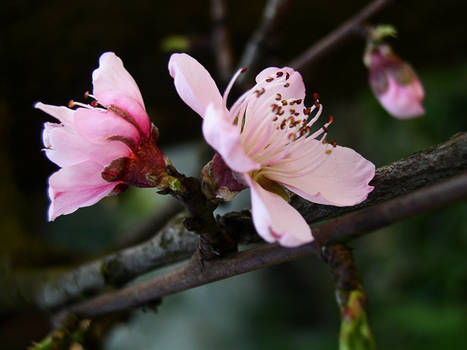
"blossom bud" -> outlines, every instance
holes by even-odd
[[[421,116],[425,113],[422,103],[424,96],[424,89],[414,70],[409,64],[393,53],[390,47],[386,44],[381,44],[377,45],[370,45],[363,60],[369,69],[369,82],[372,90],[375,95],[387,112],[396,117],[402,119],[406,119]]]
[[[202,170],[202,179],[203,191],[208,198],[216,198],[228,201],[232,200],[239,192],[248,187],[240,180],[240,174],[237,174],[230,169],[219,154],[217,152],[211,161],[204,166]]]

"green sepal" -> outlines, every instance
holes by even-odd
[[[342,318],[339,342],[339,350],[375,350],[375,343],[369,326],[366,312],[364,307],[365,299],[366,301],[364,294],[359,290],[352,290],[349,294],[347,302],[341,309]]]
[[[262,187],[266,190],[273,193],[278,195],[288,202],[290,198],[286,190],[278,183],[267,178],[263,176],[260,176],[254,180]]]

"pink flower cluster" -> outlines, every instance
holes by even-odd
[[[287,201],[291,191],[312,202],[340,206],[354,205],[364,200],[373,188],[369,184],[376,170],[373,164],[351,149],[326,142],[327,129],[333,121],[332,117],[320,128],[312,130],[323,109],[317,97],[311,107],[304,106],[305,86],[299,73],[288,67],[264,69],[256,78],[256,85],[244,93],[228,110],[227,99],[230,91],[241,70],[235,74],[222,97],[211,76],[201,64],[187,54],[173,54],[169,63],[169,70],[181,98],[203,118],[202,131],[207,142],[217,151],[209,169],[213,181],[219,190],[215,194],[224,198],[245,188],[250,187],[253,220],[258,233],[268,242],[277,241],[284,246],[293,247],[312,241],[313,237],[309,226],[304,219]],[[71,101],[70,107],[48,105],[38,102],[35,107],[57,118],[60,123],[45,123],[43,138],[47,157],[62,168],[49,178],[49,194],[51,201],[48,220],[54,220],[57,216],[70,213],[81,207],[92,205],[107,195],[118,192],[128,185],[143,187],[158,187],[166,177],[169,161],[156,145],[157,129],[150,123],[141,94],[134,80],[125,69],[121,60],[114,53],[108,52],[100,56],[99,66],[93,73],[93,92],[85,97],[93,99],[90,105]]]
[[[169,63],[169,71],[174,80],[175,87],[182,100],[203,118],[202,131],[207,142],[214,148],[231,171],[236,184],[240,183],[250,188],[253,220],[258,233],[268,242],[278,241],[282,246],[293,247],[312,241],[311,229],[302,216],[286,201],[287,195],[285,188],[312,202],[338,206],[349,206],[362,202],[373,188],[368,185],[376,172],[373,164],[351,149],[326,142],[327,127],[332,123],[332,117],[320,128],[312,132],[312,127],[322,113],[322,106],[318,100],[309,108],[304,105],[305,88],[301,75],[291,68],[267,68],[256,76],[256,85],[244,93],[228,110],[227,100],[231,87],[241,71],[236,73],[222,97],[211,75],[198,61],[186,54],[172,54]]]
[[[38,102],[35,107],[55,117],[60,123],[44,123],[43,140],[47,157],[62,168],[49,177],[49,195],[51,202],[48,214],[50,222],[61,215],[72,213],[81,207],[93,205],[107,195],[119,192],[128,185],[147,187],[154,186],[152,180],[161,176],[165,168],[165,157],[155,144],[157,137],[157,129],[150,123],[141,94],[135,81],[125,69],[121,60],[113,52],[107,52],[100,57],[99,66],[92,74],[93,86],[93,94],[85,94],[93,100],[89,105],[71,101],[68,107],[48,105]],[[80,107],[75,110],[69,107]]]

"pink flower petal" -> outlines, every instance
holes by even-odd
[[[424,96],[424,92],[423,87],[420,82],[416,77],[413,77],[413,81],[407,85],[401,85],[395,81],[393,77],[387,76],[389,86],[386,92],[380,96],[377,96],[384,108],[393,116],[403,119],[408,119],[423,115],[425,112],[422,103]]]
[[[261,134],[261,130],[265,130],[265,125],[272,125],[271,121],[279,112],[275,107],[279,108],[281,115],[294,116],[301,115],[296,119],[307,118],[303,114],[304,108],[305,88],[302,77],[299,73],[288,67],[278,68],[272,67],[264,70],[258,74],[256,78],[257,84],[246,94],[238,99],[231,108],[232,118],[245,113],[246,117],[243,132],[246,136],[243,142],[248,145],[248,152],[251,156],[261,148],[257,139],[258,137],[265,142],[277,132],[274,131]],[[256,151],[251,150],[256,147],[251,144],[258,145]]]
[[[129,155],[130,151],[128,147],[124,143],[115,141],[105,141],[107,144],[105,146],[100,143],[93,143],[72,131],[71,129],[56,123],[45,123],[44,127],[43,136],[46,154],[49,159],[61,167],[71,166],[88,160],[92,160],[100,164],[105,165],[109,164],[112,160]]]
[[[313,241],[313,239],[310,228],[302,216],[281,197],[273,193],[267,191],[249,177],[245,175],[245,179],[250,186],[251,194],[252,215],[255,228],[262,238],[269,242],[279,241],[280,244],[287,247],[295,247]]]
[[[49,208],[49,221],[53,221],[58,216],[71,213],[75,211],[79,208],[89,206],[94,204],[107,195],[114,189],[118,182],[110,183],[105,181],[100,175],[104,168],[99,164],[88,161],[70,167],[62,168],[50,176],[49,181],[49,198],[52,200]]]
[[[222,104],[219,109],[214,105],[209,105],[206,110],[205,117],[203,121],[202,128],[203,134],[208,144],[212,146],[221,156],[225,162],[233,171],[240,172],[246,172],[259,169],[260,165],[247,156],[240,141],[240,136],[238,127],[233,125],[225,119],[228,118],[228,112]]]
[[[121,59],[112,52],[107,52],[102,54],[99,60],[99,68],[93,71],[92,75],[93,83],[93,93],[99,102],[106,107],[110,105],[115,105],[124,110],[132,117],[133,117],[145,135],[149,135],[150,126],[150,122],[146,112],[144,102],[138,86],[132,77],[124,67]]]
[[[270,94],[275,96],[278,92],[280,94],[282,100],[292,99],[302,99],[302,103],[305,96],[305,86],[300,73],[289,67],[278,68],[276,67],[269,67],[260,72],[256,77],[257,86],[253,89],[265,87],[265,98]],[[272,81],[267,81],[272,78]]]
[[[135,81],[125,68],[121,59],[112,52],[106,52],[99,57],[99,67],[93,71],[92,75],[93,85],[93,93],[101,103],[105,105],[110,104],[107,100],[110,91],[120,95],[125,95],[132,98],[144,108],[145,108],[143,99],[139,89]]]
[[[368,193],[372,191],[373,187],[368,185],[375,173],[375,166],[352,149],[340,146],[334,147],[327,145],[323,145],[319,140],[310,140],[318,153],[313,159],[313,161],[307,164],[309,171],[302,176],[294,176],[294,170],[303,168],[303,164],[308,160],[297,156],[297,159],[291,162],[279,162],[270,168],[266,176],[272,180],[279,182],[295,193],[306,199],[317,203],[326,204],[331,204],[337,206],[349,206],[357,204],[361,202],[367,198]],[[330,154],[326,154],[326,150],[331,150]]]
[[[213,104],[217,108],[223,105],[222,97],[214,81],[209,73],[197,60],[186,54],[180,54],[176,53],[171,55],[169,62],[169,74],[173,77],[175,86],[178,93],[182,100],[203,118],[205,117],[206,111],[209,104]]]
[[[150,119],[145,109],[138,103],[134,99],[123,94],[116,93],[112,91],[107,92],[103,92],[100,96],[104,96],[109,105],[113,105],[124,111],[139,128],[145,136],[149,136],[150,132]],[[118,117],[122,118],[121,116]],[[129,121],[126,122],[130,123]]]
[[[64,106],[57,106],[44,104],[40,102],[34,103],[34,107],[43,111],[46,113],[51,115],[60,121],[61,123],[65,125],[69,125],[73,124],[75,110],[73,110]]]
[[[74,126],[75,130],[84,137],[94,142],[106,142],[109,137],[116,136],[120,136],[138,141],[140,137],[136,128],[121,117],[109,111],[104,111],[82,108],[78,108],[75,113]]]

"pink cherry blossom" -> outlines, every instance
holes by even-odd
[[[228,110],[226,103],[230,89],[241,71],[236,73],[222,97],[208,71],[197,61],[186,54],[172,54],[169,63],[169,71],[180,97],[203,118],[202,128],[205,139],[217,152],[235,174],[234,178],[250,188],[253,220],[257,232],[268,242],[278,241],[282,246],[293,247],[312,241],[311,229],[304,219],[284,198],[288,194],[279,184],[308,200],[318,203],[340,206],[354,205],[364,200],[373,188],[367,184],[374,176],[375,166],[351,149],[327,143],[325,136],[333,118],[313,132],[312,127],[321,115],[323,108],[318,99],[309,109],[304,105],[305,87],[300,74],[291,68],[267,68],[257,75],[255,86],[246,92]]]
[[[385,45],[381,45],[374,48],[366,54],[365,61],[369,68],[369,80],[371,88],[383,107],[392,115],[401,119],[407,119],[422,116],[425,112],[422,104],[424,97],[424,90],[422,85],[416,74],[410,65],[393,53],[389,46]]]
[[[34,106],[58,119],[59,123],[45,122],[43,133],[44,150],[48,158],[62,168],[50,176],[48,193],[51,201],[48,213],[49,221],[53,221],[58,216],[71,213],[82,207],[93,205],[107,195],[121,191],[127,184],[144,187],[151,186],[147,177],[157,175],[165,168],[164,157],[156,145],[157,129],[150,123],[141,94],[135,81],[124,67],[121,59],[111,52],[106,52],[99,58],[99,66],[93,73],[93,93],[85,96],[93,99],[90,105],[72,101],[69,107],[49,105],[38,102]]]

